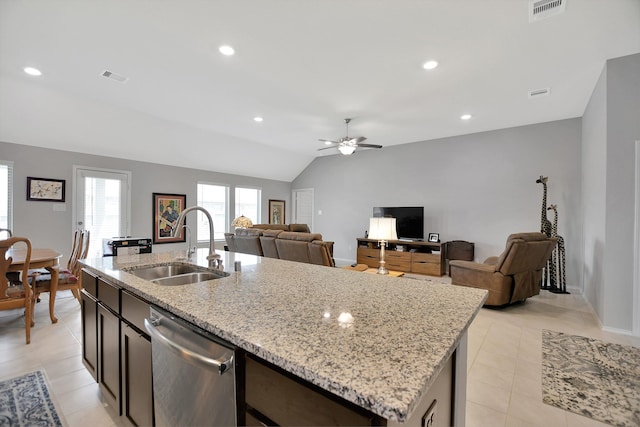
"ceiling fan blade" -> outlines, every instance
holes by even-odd
[[[319,139],[319,141],[327,143],[332,143],[337,144],[340,142],[338,141],[323,139]]]
[[[359,137],[353,138],[349,141],[356,143],[362,142],[368,138],[361,136]]]
[[[320,151],[330,149],[338,147],[334,145],[330,146],[329,146],[322,148],[321,148],[316,151]]]
[[[370,144],[355,144],[359,147],[370,148],[382,148],[382,145]]]

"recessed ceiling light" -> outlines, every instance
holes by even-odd
[[[464,120],[468,120],[472,118],[472,115],[470,114],[464,114],[460,116],[460,119]]]
[[[438,62],[433,60],[429,60],[431,61],[428,61],[423,64],[423,68],[427,70],[431,70],[436,68],[438,66]]]
[[[229,56],[234,55],[235,51],[232,47],[227,45],[224,45],[219,47],[219,51],[224,55]]]
[[[256,122],[263,122],[263,118],[258,116],[256,118],[255,116],[253,120]]]
[[[39,70],[35,68],[31,67],[26,67],[23,69],[25,73],[26,73],[33,76],[41,76],[42,74],[43,73]]]

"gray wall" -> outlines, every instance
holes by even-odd
[[[13,227],[15,235],[24,235],[31,239],[34,246],[56,248],[62,252],[65,258],[70,254],[73,225],[72,218],[73,165],[132,171],[131,233],[136,236],[151,237],[153,233],[152,224],[152,192],[178,193],[187,195],[187,206],[195,205],[197,200],[196,185],[198,181],[226,184],[230,186],[230,220],[234,217],[233,209],[235,205],[234,192],[235,185],[262,188],[262,221],[268,223],[268,199],[276,199],[285,200],[289,204],[291,189],[290,183],[208,171],[168,166],[109,157],[99,156],[0,142],[0,159],[14,161],[14,212]],[[54,202],[26,201],[26,180],[27,176],[61,179],[66,180],[66,212],[53,211]],[[155,252],[186,248],[185,243],[154,245]]]
[[[548,204],[557,204],[559,213],[559,232],[566,240],[568,286],[582,290],[582,256],[581,171],[581,118],[546,123],[390,147],[377,150],[361,150],[350,156],[334,155],[315,159],[293,182],[292,188],[314,188],[315,196],[314,231],[322,233],[325,239],[335,241],[335,257],[343,262],[354,262],[356,255],[356,238],[363,236],[374,206],[425,206],[425,233],[438,232],[442,241],[460,239],[475,242],[476,260],[483,260],[488,256],[500,254],[510,233],[526,231],[539,231],[543,187],[535,182],[541,174],[549,177]]]
[[[635,167],[635,140],[640,140],[640,54],[608,60],[584,116],[584,153],[583,168],[585,200],[590,201],[585,206],[585,221],[588,225],[585,229],[585,295],[595,309],[604,326],[616,330],[631,331],[633,319],[634,247],[635,189],[634,185]]]

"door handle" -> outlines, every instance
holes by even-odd
[[[151,336],[153,341],[154,338],[180,356],[191,361],[202,364],[208,367],[213,367],[217,369],[220,375],[221,375],[227,371],[232,367],[233,359],[233,355],[227,360],[223,360],[223,361],[208,357],[193,351],[171,340],[165,336],[158,330],[156,326],[160,326],[160,319],[154,319],[151,321],[145,318],[144,323],[145,327]]]

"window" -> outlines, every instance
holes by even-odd
[[[229,189],[227,186],[203,183],[197,183],[197,205],[206,209],[212,215],[214,226],[214,240],[224,240],[224,234],[227,230],[228,200]],[[201,212],[197,210],[197,238],[198,242],[209,240],[209,225],[206,216]]]
[[[12,230],[12,222],[13,208],[12,204],[13,180],[13,162],[0,160],[0,228]]]
[[[260,223],[261,190],[260,189],[236,187],[235,192],[235,218],[243,215],[251,220],[255,224]]]

